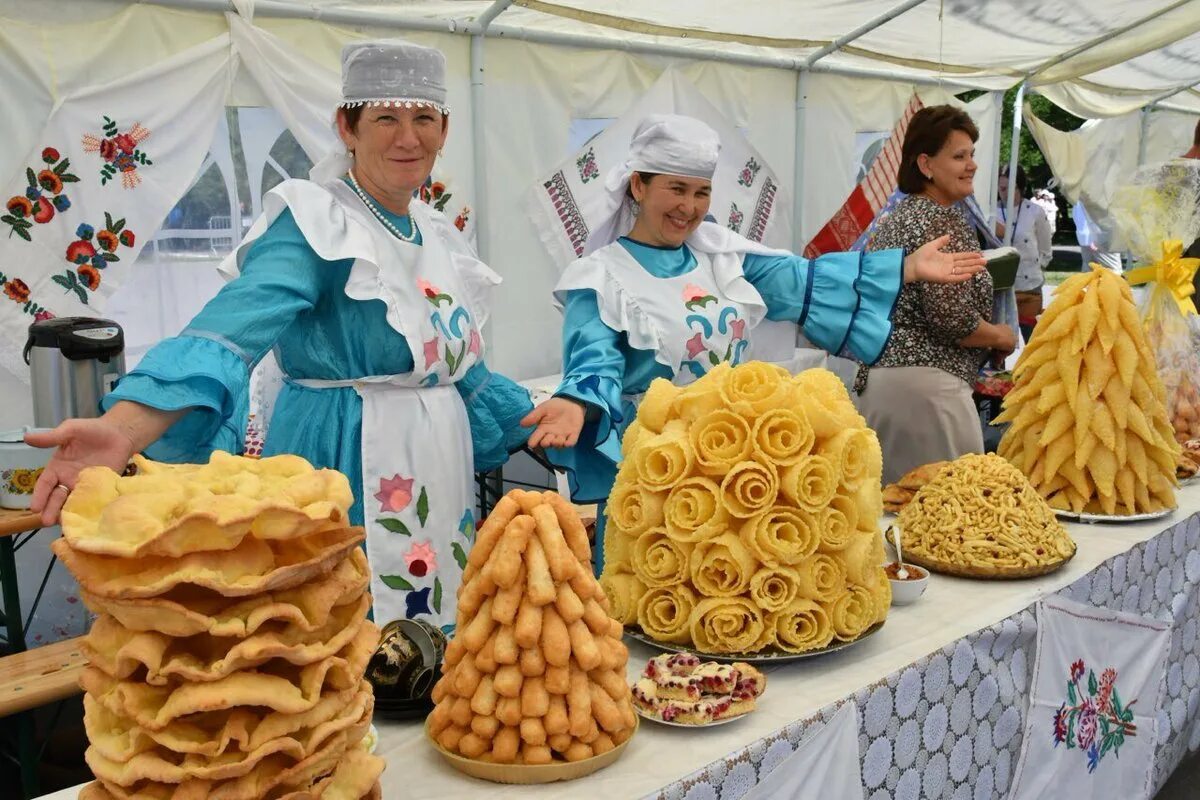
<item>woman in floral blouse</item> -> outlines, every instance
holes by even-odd
[[[983,451],[982,431],[970,390],[978,371],[990,354],[1007,355],[1017,346],[1013,329],[990,322],[994,290],[990,274],[985,270],[962,284],[913,283],[902,286],[894,313],[892,336],[876,364],[860,366],[855,387],[862,413],[879,436],[884,456],[884,482],[891,483],[915,466]],[[908,194],[879,225],[866,246],[870,251],[902,247],[906,254],[943,235],[950,234],[950,252],[976,251],[979,246],[970,225],[954,204],[972,194],[975,171],[974,146],[979,132],[968,114],[952,106],[926,107],[913,116],[905,137],[899,173],[899,189]]]

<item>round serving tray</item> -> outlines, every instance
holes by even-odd
[[[1166,517],[1173,513],[1176,509],[1172,508],[1143,514],[1127,515],[1111,515],[1084,513],[1077,513],[1069,511],[1054,509],[1054,513],[1058,518],[1063,520],[1088,524],[1124,524],[1155,520]]]
[[[629,638],[665,652],[674,653],[690,653],[707,660],[723,663],[743,662],[756,665],[764,665],[786,663],[824,655],[846,649],[863,641],[874,634],[884,625],[880,622],[872,626],[856,639],[849,642],[835,642],[823,648],[802,653],[770,652],[723,654],[709,653],[679,645],[656,641],[637,628],[626,628],[625,633]]]
[[[470,759],[444,749],[429,733],[429,721],[425,725],[425,737],[450,766],[472,777],[503,784],[542,784],[577,779],[593,773],[610,765],[618,759],[637,732],[637,726],[629,738],[606,753],[576,762],[559,762],[543,765],[498,764]]]
[[[1010,569],[991,567],[973,567],[943,563],[922,558],[905,548],[904,553],[905,563],[914,564],[940,574],[967,578],[989,580],[1016,580],[1038,577],[1052,573],[1062,568],[1074,557],[1075,553],[1060,562],[1049,565],[1038,565],[1024,568]]]

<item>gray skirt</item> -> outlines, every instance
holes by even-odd
[[[883,479],[885,484],[893,483],[910,470],[931,462],[952,460],[969,453],[982,453],[984,449],[981,424],[969,386],[959,378],[937,368],[925,367],[883,367],[871,369],[865,391],[856,402],[869,427],[877,432],[883,453]]]

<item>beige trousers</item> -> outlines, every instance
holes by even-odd
[[[969,385],[941,369],[926,367],[888,367],[871,369],[866,389],[856,402],[869,427],[877,432],[883,453],[883,478],[885,485],[896,481],[911,469],[931,462],[952,460],[969,453],[982,453],[984,447],[981,425]]]

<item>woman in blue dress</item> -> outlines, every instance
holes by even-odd
[[[631,200],[634,223],[628,233],[567,266],[554,294],[563,314],[563,380],[555,395],[524,419],[524,425],[538,425],[529,445],[548,447],[550,460],[567,471],[573,500],[582,503],[606,501],[621,458],[620,435],[635,417],[637,401],[656,377],[686,385],[720,363],[738,364],[762,319],[796,321],[810,341],[835,355],[847,348],[867,364],[878,358],[891,333],[890,318],[901,284],[913,281],[962,282],[985,268],[980,253],[940,253],[948,238],[933,241],[906,258],[902,251],[833,253],[814,260],[762,246],[706,219],[720,147],[718,134],[700,120],[674,115],[651,115],[639,125],[632,140],[629,159],[607,179],[615,208]],[[600,514],[593,558],[597,575],[602,570],[604,514]]]
[[[396,41],[348,45],[343,51],[343,99],[336,122],[346,149],[313,167],[311,180],[288,180],[264,196],[265,212],[221,269],[236,276],[177,337],[161,342],[105,399],[103,417],[69,421],[30,442],[58,448],[37,487],[34,502],[48,524],[55,519],[81,468],[98,463],[120,471],[134,452],[173,462],[206,461],[212,450],[242,451],[251,369],[273,349],[286,378],[274,408],[263,455],[290,453],[347,474],[356,495],[350,520],[366,527],[375,619],[420,618],[444,627],[455,621],[455,597],[474,532],[473,472],[496,468],[529,436],[518,422],[532,407],[526,390],[485,367],[482,334],[490,290],[499,280],[450,221],[412,196],[428,177],[448,132],[444,56],[437,50]]]

